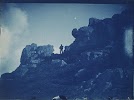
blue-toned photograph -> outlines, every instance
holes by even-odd
[[[134,99],[134,76],[133,53],[134,14],[134,10],[133,5],[121,4],[101,4],[67,3],[69,4],[61,3],[1,3],[0,6],[0,100],[69,100],[130,100]]]

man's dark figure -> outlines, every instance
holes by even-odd
[[[63,52],[63,48],[62,43],[60,47],[59,46],[60,52],[61,55]]]

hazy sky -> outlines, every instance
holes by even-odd
[[[58,53],[59,53],[59,47],[61,43],[65,46],[66,45],[70,45],[74,40],[73,36],[71,34],[72,29],[75,28],[79,28],[83,26],[87,26],[89,18],[94,17],[100,19],[108,18],[112,17],[115,13],[121,13],[121,11],[125,9],[125,5],[99,4],[60,4],[32,3],[20,3],[16,4],[8,3],[9,4],[4,4],[2,7],[2,13],[0,16],[0,21],[2,29],[2,32],[0,38],[0,74],[1,74],[5,72],[10,72],[17,68],[18,67],[20,63],[20,58],[22,50],[25,46],[32,43],[36,43],[38,45],[45,45],[50,44],[54,46],[55,51],[53,52]]]

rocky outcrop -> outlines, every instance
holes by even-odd
[[[28,45],[23,49],[20,61],[21,62],[19,67],[14,71],[11,73],[14,75],[23,77],[21,76],[23,76],[30,70],[28,69],[35,68],[38,66],[39,66],[40,63],[45,62],[43,63],[48,62],[52,61],[51,60],[51,55],[52,55],[54,50],[52,45],[37,46],[37,44],[33,43],[30,45]],[[2,77],[8,77],[7,73],[6,75],[2,75]]]
[[[66,96],[72,99],[76,98],[87,97],[95,100],[97,99],[106,100],[109,95],[115,98],[124,99],[128,97],[132,97],[132,75],[133,65],[130,58],[127,57],[124,51],[123,42],[124,37],[123,36],[125,29],[132,26],[133,20],[131,11],[126,10],[120,14],[116,14],[111,18],[107,18],[102,20],[94,18],[89,18],[89,25],[76,29],[76,28],[72,30],[72,36],[76,39],[73,43],[68,46],[65,46],[64,54],[53,54],[53,46],[49,45],[42,46],[38,46],[35,44],[28,45],[23,49],[21,58],[20,60],[21,64],[16,70],[11,73],[6,73],[1,76],[0,81],[0,98],[23,98],[27,99],[33,97],[31,96],[36,96],[37,98],[50,99],[55,95],[59,95],[61,94]]]
[[[116,14],[111,17],[113,18],[108,18],[101,20],[94,18],[90,18],[89,21],[89,25],[87,26],[82,27],[78,29],[76,29],[76,28],[72,30],[72,34],[75,39],[75,40],[70,46],[70,51],[73,52],[79,53],[84,51],[86,50],[98,48],[103,48],[111,43],[118,44],[119,44],[117,48],[121,50],[123,48],[123,44],[121,44],[125,41],[123,41],[124,37],[124,33],[125,29],[129,28],[129,27],[133,26],[133,15],[132,11],[125,10],[120,14]]]
[[[47,57],[52,55],[50,54],[52,54],[54,50],[52,45],[38,46],[37,48],[37,44],[32,43],[31,45],[28,45],[23,49],[21,59],[20,61],[22,65],[25,64],[23,65],[27,64],[31,64],[29,63],[35,64],[40,63],[43,57]]]

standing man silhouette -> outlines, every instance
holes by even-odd
[[[61,44],[60,48],[59,46],[60,52],[61,55],[63,52],[63,45]]]

